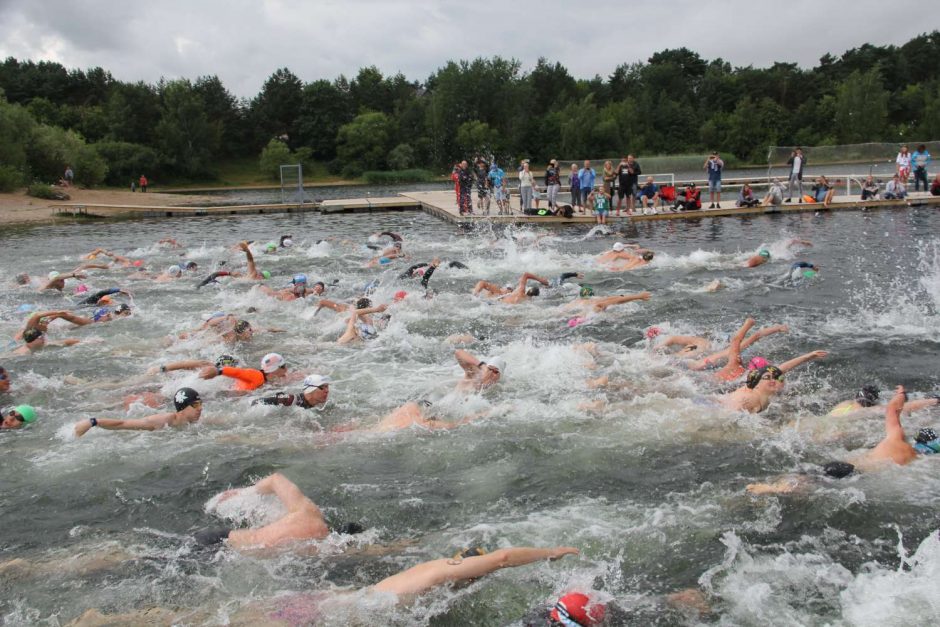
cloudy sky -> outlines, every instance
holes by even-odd
[[[775,61],[793,62],[811,68],[826,51],[836,55],[867,42],[878,45],[903,43],[917,34],[940,28],[940,19],[929,15],[930,0],[787,0],[781,3],[756,0],[622,0],[586,3],[545,0],[538,2],[492,2],[392,0],[147,0],[0,0],[0,57],[57,61],[68,67],[104,67],[120,80],[154,82],[160,79],[217,74],[236,96],[255,96],[266,78],[277,68],[287,66],[304,81],[355,75],[360,66],[375,65],[387,75],[400,71],[412,80],[423,80],[447,60],[497,55],[519,59],[529,70],[540,56],[563,63],[575,77],[607,76],[620,63],[642,61],[661,49],[687,46],[709,60],[719,56],[736,65],[766,66]]]

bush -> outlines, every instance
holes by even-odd
[[[32,184],[28,187],[27,194],[33,197],[50,200],[69,200],[68,194],[60,191],[47,184],[37,182]]]
[[[407,143],[403,143],[398,145],[390,151],[387,157],[388,167],[393,170],[405,170],[411,168],[415,163],[415,153],[413,148]]]
[[[75,151],[71,160],[71,164],[75,175],[75,181],[80,185],[87,187],[93,187],[101,183],[105,180],[109,170],[109,167],[105,160],[92,145],[82,145]]]
[[[61,179],[67,165],[71,165],[75,173],[76,181],[85,186],[93,186],[103,181],[107,173],[107,165],[104,159],[91,147],[87,145],[82,137],[77,133],[46,125],[39,125],[33,130],[31,140],[26,149],[31,175],[45,181],[57,181]]]
[[[296,163],[287,144],[278,139],[272,139],[262,151],[259,160],[259,166],[262,173],[274,180],[279,180],[281,165]]]
[[[366,183],[375,185],[409,183],[432,182],[437,180],[431,172],[421,169],[408,169],[404,170],[382,171],[368,171],[363,173],[362,177]]]
[[[0,192],[13,192],[22,185],[22,173],[14,167],[6,165],[0,165]]]
[[[136,181],[141,174],[152,175],[158,170],[158,158],[156,152],[150,147],[135,143],[116,141],[100,142],[93,145],[98,154],[103,158],[108,168],[106,182],[111,185],[125,187],[132,181]]]

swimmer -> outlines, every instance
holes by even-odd
[[[66,339],[54,341],[46,340],[44,331],[52,320],[62,318],[66,312],[55,310],[34,313],[27,321],[24,327],[17,335],[24,341],[24,345],[13,351],[16,355],[28,355],[41,349],[46,346],[58,346],[63,347],[72,346],[79,343],[79,339]]]
[[[752,413],[758,413],[767,409],[773,396],[783,391],[785,373],[802,364],[814,360],[824,358],[829,354],[825,351],[813,351],[783,363],[779,366],[767,365],[747,372],[745,385],[737,390],[718,397],[721,404],[730,409]]]
[[[0,422],[0,429],[6,430],[15,429],[19,429],[29,424],[33,423],[36,419],[36,411],[32,406],[23,404],[10,409],[2,415],[2,422]]]
[[[96,292],[80,301],[80,305],[88,305],[109,304],[111,296],[114,296],[120,294],[133,298],[131,293],[116,287],[112,287]]]
[[[173,238],[161,238],[157,243],[158,245],[167,247],[168,248],[180,248],[184,247]]]
[[[371,314],[384,312],[388,306],[384,304],[373,307],[370,299],[363,297],[358,300],[355,308],[350,314],[345,332],[337,340],[337,344],[346,344],[358,340],[371,340],[377,338],[378,330]],[[387,317],[382,320],[387,323]]]
[[[293,236],[289,234],[281,235],[279,239],[279,248],[291,248],[293,245]]]
[[[132,260],[128,258],[109,251],[102,251],[103,254],[111,258],[116,263],[125,268],[134,267],[142,267],[144,261],[140,260]]]
[[[494,385],[500,381],[501,375],[505,372],[506,362],[504,358],[497,356],[491,357],[484,361],[465,350],[459,349],[453,355],[464,372],[464,376],[457,386],[458,391],[471,391],[475,392],[482,391]]]
[[[436,416],[429,415],[430,403],[426,401],[418,402],[410,401],[385,416],[374,426],[360,430],[378,433],[384,433],[406,429],[415,426],[430,430],[447,430],[456,428],[478,418],[487,412],[473,414],[455,422],[445,421]],[[343,427],[343,431],[350,430]]]
[[[639,300],[648,301],[652,295],[648,292],[604,297],[594,296],[594,290],[590,286],[582,285],[577,299],[564,305],[561,309],[581,308],[586,314],[591,313],[600,313],[612,306]]]
[[[195,533],[194,538],[200,545],[207,546],[221,543],[240,551],[247,551],[261,549],[282,549],[289,545],[312,540],[322,540],[330,534],[331,530],[318,506],[301,492],[297,485],[278,472],[259,480],[253,487],[226,490],[219,499],[219,504],[241,493],[250,492],[261,495],[274,494],[288,512],[276,521],[262,527],[251,529],[209,528]],[[344,534],[357,534],[364,530],[360,523],[351,522],[341,526],[337,531]]]
[[[611,250],[602,253],[596,257],[596,261],[601,264],[606,264],[617,261],[624,260],[628,260],[634,256],[625,250],[626,248],[639,249],[640,247],[634,244],[625,244],[619,241],[614,243]]]
[[[830,416],[863,415],[879,413],[885,410],[886,405],[877,404],[881,394],[876,385],[866,384],[857,391],[854,399],[841,402],[834,407],[828,414]],[[940,395],[934,395],[927,398],[905,402],[901,413],[909,413],[940,404]]]
[[[729,359],[730,346],[712,353],[698,360],[703,353],[711,349],[711,342],[705,338],[694,336],[668,336],[657,343],[657,349],[663,350],[673,346],[681,347],[675,355],[681,359],[694,360],[686,363],[686,367],[692,370],[703,370],[722,365]],[[739,352],[745,350],[760,340],[777,333],[788,333],[790,328],[786,325],[776,325],[760,329],[741,340]],[[750,323],[747,328],[752,328],[754,323]]]
[[[11,377],[9,372],[4,367],[0,366],[0,393],[5,393],[9,392],[11,385]]]
[[[240,368],[230,364],[236,360],[228,356],[223,356],[213,364],[203,367],[200,373],[200,377],[207,380],[220,376],[236,379],[235,387],[236,391],[250,391],[258,388],[274,380],[285,379],[288,375],[288,368],[285,358],[277,353],[268,353],[261,359],[260,369],[246,368]]]
[[[762,265],[770,260],[771,255],[768,249],[763,248],[758,251],[758,253],[747,260],[745,267],[752,268]]]
[[[251,252],[248,241],[242,241],[237,244],[237,248],[245,253],[246,256],[247,270],[244,276],[248,280],[261,281],[270,277],[270,273],[266,278],[262,272],[258,270]]]
[[[265,293],[281,301],[291,301],[304,298],[309,295],[318,295],[323,293],[325,286],[322,282],[316,283],[313,289],[308,291],[307,284],[307,276],[301,272],[293,276],[291,280],[291,287],[280,289],[274,289],[263,285],[258,287]]]
[[[142,430],[151,431],[169,427],[183,427],[198,421],[202,411],[202,401],[198,393],[192,388],[185,387],[177,390],[173,398],[175,411],[153,415],[139,419],[122,419],[92,418],[78,422],[74,427],[75,436],[80,437],[93,427],[97,427],[108,430]]]
[[[518,304],[527,299],[533,297],[538,296],[540,292],[538,287],[527,288],[528,281],[536,281],[545,286],[551,285],[547,280],[531,273],[526,272],[522,274],[516,287],[514,288],[510,285],[504,287],[482,280],[477,283],[472,293],[474,295],[478,295],[483,291],[487,292],[488,297],[494,297],[506,304]]]
[[[389,264],[392,260],[405,257],[402,251],[402,241],[395,241],[392,246],[383,250],[381,254],[371,259],[365,266],[370,268]]]
[[[815,277],[819,271],[819,267],[813,263],[803,261],[799,261],[792,264],[789,271],[783,279],[789,279],[794,281],[798,281],[805,278],[808,279]]]
[[[66,279],[82,279],[86,278],[86,275],[75,270],[67,273],[61,273],[54,271],[49,273],[48,280],[43,286],[38,289],[41,291],[50,290],[63,291]]]
[[[297,395],[291,394],[278,393],[274,396],[255,399],[252,404],[291,406],[295,406],[307,409],[323,409],[328,401],[331,379],[328,375],[312,374],[304,378],[301,391]]]
[[[179,264],[175,264],[168,266],[164,272],[153,278],[154,281],[159,282],[169,282],[181,278],[185,272],[194,272],[198,269],[197,263],[190,261]]]
[[[611,271],[628,271],[648,265],[653,259],[655,255],[653,251],[645,249],[637,249],[637,255],[627,253],[626,257],[619,261],[607,265],[607,269]]]
[[[131,315],[131,307],[126,304],[122,304],[113,309],[107,307],[99,308],[94,311],[92,317],[81,316],[67,311],[60,311],[58,317],[71,323],[77,326],[83,326],[95,323],[108,322],[113,320],[117,317],[126,317]]]

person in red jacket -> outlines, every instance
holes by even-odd
[[[139,186],[141,190],[142,193],[146,193],[148,185],[148,181],[146,177],[142,174],[139,179]]]

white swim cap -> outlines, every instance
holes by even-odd
[[[293,243],[291,238],[286,238],[281,242],[283,247],[287,248],[291,247]]]
[[[261,370],[266,374],[270,374],[286,364],[284,357],[277,353],[268,353],[261,360]]]
[[[499,370],[501,374],[505,372],[506,364],[505,359],[500,356],[494,356],[484,361],[488,365]]]
[[[624,250],[625,246],[622,242],[617,242],[613,245],[612,250],[618,252],[619,252]]]
[[[61,274],[57,271],[50,271],[48,275],[48,280],[52,280],[58,277]]]
[[[328,375],[310,374],[303,381],[303,391],[306,391],[311,388],[318,388],[324,385],[330,384],[332,381]]]
[[[181,275],[182,269],[177,265],[171,265],[165,270],[166,274],[170,276],[177,277]]]

